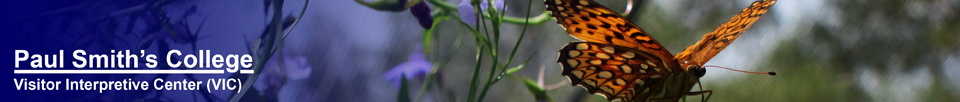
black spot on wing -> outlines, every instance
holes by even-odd
[[[641,32],[637,32],[633,33],[629,36],[632,38],[634,38],[638,36],[646,36]]]
[[[615,37],[618,39],[624,39],[624,38],[623,34],[618,32],[614,32]]]
[[[599,26],[605,28],[609,29],[611,26],[609,23],[603,22],[602,25]]]
[[[610,36],[605,36],[605,40],[609,43],[613,43],[612,39],[614,39]]]
[[[604,13],[598,16],[602,17],[618,17],[618,15],[614,14],[613,14]]]

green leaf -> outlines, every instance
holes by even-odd
[[[404,7],[406,3],[407,0],[383,0],[371,2],[365,2],[361,0],[353,0],[356,2],[362,5],[366,6],[375,10],[385,11],[398,12],[403,11],[407,8]]]
[[[471,82],[469,89],[468,97],[467,102],[474,102],[474,100],[477,88],[479,81],[480,68],[482,63],[484,53],[481,51],[485,50],[486,47],[485,47],[478,45],[476,47],[480,48],[476,50],[477,55],[476,60],[475,66],[472,77]],[[480,39],[480,37],[477,37],[477,39]],[[478,42],[481,40],[475,40]]]
[[[406,80],[405,73],[402,73],[401,76],[401,84],[400,88],[401,88],[398,94],[398,102],[410,102],[410,98],[408,92],[409,92],[408,85],[408,81]]]
[[[511,75],[509,74],[517,71],[521,69],[522,69],[522,67],[526,65],[530,60],[531,58],[532,60],[533,55],[536,55],[536,53],[529,55],[527,59],[522,63],[516,67],[509,69],[499,74],[497,78],[492,81],[495,83],[501,80],[500,78],[501,78],[506,75]]]
[[[430,50],[431,44],[431,40],[433,36],[433,31],[439,23],[439,22],[443,20],[444,17],[437,17],[433,22],[430,28],[425,30],[423,35],[423,51],[427,53],[429,53],[432,51]]]
[[[545,90],[537,85],[537,82],[529,79],[524,78],[524,84],[527,88],[529,92],[530,92],[534,95],[536,100],[539,102],[552,102],[552,100],[546,95]]]
[[[519,66],[512,68],[511,68],[507,70],[506,70],[505,74],[511,74],[518,71],[523,68],[524,65],[519,65]]]

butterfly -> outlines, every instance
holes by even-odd
[[[707,93],[712,93],[712,89],[690,92],[693,87],[706,72],[703,65],[733,41],[770,9],[777,0],[768,0],[756,1],[725,23],[712,32],[705,34],[700,41],[674,56],[647,33],[615,12],[591,0],[545,0],[546,8],[563,28],[572,36],[586,42],[570,42],[559,51],[558,63],[564,68],[562,74],[570,79],[574,86],[581,86],[591,93],[604,95],[610,101],[619,100],[626,102],[663,101],[677,101],[684,96],[691,95],[701,95]],[[766,74],[775,75],[774,71]]]

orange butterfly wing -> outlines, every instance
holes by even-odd
[[[634,99],[645,100],[662,91],[664,80],[660,77],[666,77],[670,72],[663,68],[664,59],[662,60],[651,53],[643,52],[632,48],[592,42],[571,42],[562,49],[561,48],[558,61],[563,67],[563,75],[568,77],[574,85],[578,85],[582,86],[592,93],[601,94],[605,96],[609,100],[621,99],[624,102],[632,102]]]
[[[572,36],[585,41],[616,45],[621,46],[639,49],[637,50],[653,53],[659,57],[672,59],[673,55],[665,49],[662,45],[641,29],[632,23],[626,20],[618,14],[595,2],[590,0],[545,0],[546,9],[552,12],[552,15],[565,30]]]
[[[694,45],[687,48],[682,52],[678,53],[675,57],[680,61],[688,61],[692,64],[696,64],[701,66],[708,61],[736,39],[740,35],[755,22],[759,19],[761,15],[767,12],[776,1],[777,0],[764,0],[754,2],[747,8],[743,9],[741,13],[735,16],[712,32],[705,34],[701,40]]]

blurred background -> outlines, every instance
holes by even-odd
[[[284,0],[280,16],[276,16],[270,0],[225,1],[221,0],[140,0],[41,1],[4,2],[5,22],[18,26],[9,32],[15,40],[47,46],[67,46],[59,49],[135,49],[121,42],[141,41],[145,38],[159,38],[154,44],[134,43],[152,51],[168,49],[192,50],[209,49],[217,53],[250,53],[249,48],[264,35],[275,17],[284,17],[284,26],[304,12],[299,22],[293,28],[283,27],[291,32],[283,42],[282,49],[270,59],[286,59],[282,62],[268,61],[254,87],[241,99],[249,101],[389,102],[397,100],[401,76],[407,75],[409,94],[415,99],[428,72],[437,68],[437,73],[424,95],[423,102],[466,102],[477,57],[472,33],[456,19],[441,20],[433,30],[431,37],[424,37],[424,28],[410,10],[386,11],[376,10],[357,2],[375,2],[375,0],[311,0],[303,11],[304,0]],[[960,0],[781,0],[740,37],[706,64],[751,71],[777,71],[777,76],[749,74],[711,68],[701,80],[704,90],[715,90],[709,101],[723,102],[754,101],[758,102],[813,101],[950,102],[960,102],[960,47]],[[567,78],[560,75],[561,67],[556,63],[558,50],[567,43],[578,40],[570,36],[553,19],[542,23],[529,25],[524,38],[520,39],[524,24],[506,23],[500,27],[500,52],[509,52],[517,40],[522,40],[510,67],[517,66],[531,56],[523,68],[512,74],[516,78],[506,78],[491,86],[484,101],[495,102],[524,102],[537,101],[518,78],[530,79],[549,85],[560,85],[545,92],[555,102],[605,102],[604,97],[587,93],[582,87],[570,85]],[[627,5],[634,5],[628,19],[649,33],[671,52],[676,53],[693,44],[755,0],[632,0],[606,0],[597,2],[617,12],[626,12]],[[122,93],[104,94],[70,97],[84,100],[105,101],[151,100],[160,101],[225,101],[233,94],[229,92],[179,92],[145,92],[119,97]],[[530,12],[531,18],[543,13],[545,7],[542,0],[495,0],[506,8],[505,16],[522,18],[526,16],[528,3],[533,3]],[[113,77],[229,77],[229,75],[126,75]],[[486,78],[490,65],[489,56],[483,56],[486,60],[481,68],[482,78]],[[150,9],[126,15],[120,13],[147,4]],[[439,0],[449,5],[459,6],[461,0]],[[429,38],[431,51],[423,51],[425,38]],[[427,2],[429,9],[436,11],[437,4]],[[700,101],[700,96],[686,98],[691,101]],[[438,61],[448,61],[441,66],[436,66]]]

